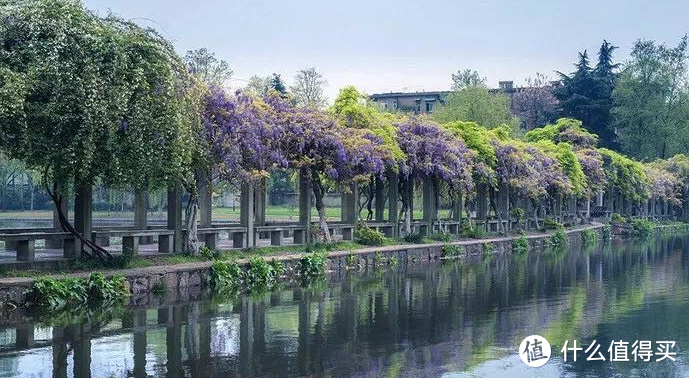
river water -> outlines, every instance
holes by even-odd
[[[617,242],[604,247],[586,248],[573,247],[568,251],[535,251],[519,256],[490,256],[474,262],[399,263],[398,267],[337,275],[326,283],[305,288],[289,287],[265,294],[244,295],[228,299],[217,298],[162,307],[123,312],[95,321],[74,323],[58,317],[37,323],[17,324],[0,329],[0,377],[336,377],[689,377],[689,238],[667,237],[647,242]],[[551,343],[551,359],[541,368],[530,368],[520,360],[518,347],[524,336],[539,334]],[[660,341],[675,341],[673,360],[656,361],[661,355],[655,354],[649,362],[633,362],[632,342],[649,340],[655,353]],[[575,363],[570,352],[566,363],[560,350],[566,340],[588,347],[595,340],[605,361],[586,361],[587,354],[580,350]],[[612,340],[629,342],[627,357],[632,361],[611,361],[608,349]]]

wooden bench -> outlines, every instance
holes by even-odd
[[[7,248],[16,250],[17,261],[28,262],[35,261],[35,240],[53,240],[58,239],[62,240],[63,250],[63,257],[68,258],[72,258],[76,257],[76,247],[75,238],[70,233],[58,232],[32,232],[28,233],[10,233],[0,234],[0,240],[10,244],[13,248]]]

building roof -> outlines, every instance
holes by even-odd
[[[428,92],[422,91],[424,92],[399,92],[379,93],[370,95],[371,98],[375,100],[375,99],[395,97],[417,97],[422,98],[420,97],[444,96],[452,92],[450,91],[434,91]]]

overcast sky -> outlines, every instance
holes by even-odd
[[[450,87],[450,74],[458,69],[472,68],[487,76],[489,85],[496,86],[499,80],[514,80],[518,84],[539,71],[554,78],[553,70],[571,71],[577,52],[586,49],[594,55],[604,38],[620,47],[616,56],[621,61],[627,58],[633,42],[639,38],[652,39],[675,45],[688,29],[689,1],[607,0],[496,0],[492,1],[346,0],[342,1],[236,0],[191,1],[173,0],[84,0],[87,7],[104,16],[110,11],[121,16],[155,28],[172,41],[179,52],[205,47],[229,62],[235,73],[230,86],[242,87],[253,74],[267,75],[273,72],[281,73],[289,84],[298,69],[314,66],[330,82],[326,91],[331,100],[341,86],[353,84],[368,93],[396,91],[443,90]]]

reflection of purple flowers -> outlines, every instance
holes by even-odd
[[[398,138],[401,150],[407,155],[407,159],[400,164],[401,172],[406,176],[413,174],[420,178],[437,178],[451,184],[453,188],[468,192],[473,189],[472,168],[472,163],[475,157],[475,153],[467,148],[462,140],[457,138],[445,130],[439,125],[424,119],[412,117],[403,124],[398,125]]]

